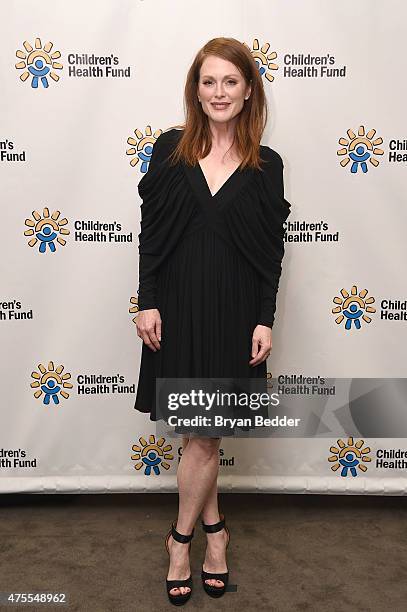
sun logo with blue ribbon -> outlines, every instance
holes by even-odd
[[[255,38],[251,49],[244,41],[243,43],[250,51],[258,68],[260,76],[265,78],[271,83],[274,79],[272,72],[278,70],[278,65],[273,61],[277,58],[277,54],[274,50],[270,52],[271,45],[267,42],[260,47],[259,40]]]
[[[351,129],[346,130],[348,138],[342,137],[338,141],[342,148],[337,151],[337,155],[341,157],[340,166],[345,167],[351,163],[350,172],[354,174],[361,170],[363,174],[368,172],[368,167],[367,163],[374,167],[378,166],[380,162],[375,156],[380,156],[384,154],[383,149],[377,147],[383,143],[382,137],[376,137],[376,130],[372,129],[366,133],[365,128],[362,124],[358,130],[357,134]]]
[[[350,330],[353,328],[360,330],[362,321],[369,324],[372,320],[368,313],[375,313],[376,309],[371,306],[375,301],[375,297],[366,297],[368,293],[368,289],[363,289],[358,294],[357,286],[353,285],[349,294],[345,288],[341,289],[340,296],[333,297],[333,302],[338,305],[332,309],[332,313],[336,315],[335,322],[339,325],[343,323],[346,330]]]
[[[139,438],[140,445],[136,444],[132,445],[132,450],[137,452],[131,456],[132,460],[137,461],[133,467],[137,470],[144,468],[144,475],[150,476],[153,472],[156,476],[160,474],[160,468],[167,470],[171,467],[168,461],[172,461],[175,457],[170,452],[172,449],[172,445],[166,442],[164,437],[159,438],[156,442],[155,436],[151,433],[148,443],[143,436]]]
[[[41,39],[36,37],[34,47],[26,40],[23,44],[24,50],[17,50],[16,55],[21,61],[15,64],[15,69],[24,71],[20,75],[20,80],[24,82],[31,78],[31,87],[37,89],[41,83],[44,88],[49,88],[49,78],[58,83],[60,77],[54,70],[63,70],[63,65],[57,61],[61,56],[60,51],[52,51],[53,43],[49,42],[42,46]]]
[[[351,477],[356,477],[359,472],[366,472],[368,467],[364,464],[371,462],[371,457],[368,455],[371,451],[370,447],[364,446],[364,442],[362,439],[355,442],[353,437],[349,437],[346,444],[341,438],[337,440],[337,446],[331,446],[330,451],[332,455],[328,457],[328,462],[333,463],[331,470],[335,472],[339,470],[342,477],[353,476]]]
[[[29,229],[25,230],[24,236],[32,236],[28,243],[29,247],[34,247],[37,243],[39,244],[38,251],[42,253],[50,252],[54,253],[56,250],[56,242],[62,246],[66,246],[66,240],[62,237],[71,234],[66,227],[69,221],[65,218],[60,219],[60,211],[54,211],[51,216],[48,208],[43,208],[43,216],[37,211],[33,211],[32,218],[25,219],[25,224]]]
[[[135,168],[140,162],[140,170],[144,175],[148,170],[149,162],[150,162],[154,144],[156,140],[162,132],[162,130],[158,130],[153,134],[151,126],[147,125],[144,135],[137,127],[134,131],[135,139],[132,135],[127,139],[127,143],[132,147],[126,150],[126,155],[131,156],[130,165]]]
[[[64,365],[59,365],[56,369],[54,363],[50,361],[47,369],[41,362],[38,366],[38,371],[33,371],[30,378],[34,379],[30,386],[35,390],[34,397],[37,399],[43,397],[43,404],[48,405],[53,403],[57,406],[60,402],[60,396],[68,400],[69,394],[65,389],[72,389],[73,385],[69,381],[71,378],[71,374],[67,372],[63,373]]]

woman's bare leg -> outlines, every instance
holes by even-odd
[[[187,441],[183,439],[183,453],[178,466],[177,477],[179,496],[179,508],[176,529],[183,534],[190,534],[217,478],[219,466],[219,450],[220,438],[192,437]],[[189,552],[189,546],[178,542],[170,536],[168,544],[170,552],[170,564],[167,579],[185,579],[190,575]],[[188,593],[189,587],[171,588],[171,594]]]
[[[221,531],[207,534],[207,546],[203,569],[208,572],[219,573],[227,572],[226,555],[226,551],[225,553],[227,538],[226,530],[222,529]],[[219,522],[220,518],[218,504],[218,484],[217,477],[214,481],[202,510],[201,516],[205,524],[213,524]],[[217,587],[224,587],[223,581],[214,579],[208,579],[204,581],[210,585]]]
[[[219,531],[214,534],[210,534],[207,540],[207,545],[206,554],[203,567],[207,572],[223,572],[227,571],[225,555],[225,549],[227,538],[225,531],[223,529],[219,536]],[[214,524],[220,520],[218,501],[218,490],[217,475],[209,492],[205,503],[202,509],[201,517],[205,524]],[[209,579],[204,582],[214,586],[222,587],[224,583],[221,580]],[[189,438],[185,437],[183,441],[183,449],[188,444]]]

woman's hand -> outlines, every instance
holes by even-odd
[[[160,349],[161,335],[161,327],[162,323],[160,314],[157,308],[140,311],[137,316],[136,319],[137,334],[149,348],[155,352]]]
[[[272,347],[271,328],[263,325],[257,325],[253,332],[252,341],[252,355],[253,359],[249,361],[249,364],[253,366],[257,365],[265,360],[269,356]]]

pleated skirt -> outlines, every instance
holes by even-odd
[[[157,421],[155,388],[156,378],[207,378],[266,379],[266,360],[256,366],[251,366],[252,336],[260,315],[261,295],[261,285],[260,278],[246,259],[233,247],[228,244],[211,228],[205,225],[186,234],[159,270],[157,277],[157,302],[162,321],[162,334],[161,347],[156,353],[143,343],[137,392],[134,409],[150,414],[151,421]]]

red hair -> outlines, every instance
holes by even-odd
[[[267,122],[267,102],[262,80],[256,63],[247,45],[233,38],[218,37],[210,40],[199,50],[188,71],[184,93],[186,119],[184,124],[175,126],[184,129],[183,133],[169,158],[175,163],[181,159],[188,165],[195,165],[199,159],[205,158],[209,154],[211,147],[211,134],[207,115],[203,111],[197,96],[201,65],[207,56],[217,56],[230,62],[236,66],[244,78],[246,87],[251,85],[251,93],[248,99],[244,101],[244,105],[237,118],[234,142],[238,156],[242,159],[241,168],[248,167],[260,169],[260,151],[259,147],[262,135]]]

